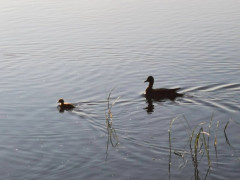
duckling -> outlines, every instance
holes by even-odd
[[[184,95],[176,92],[181,89],[179,88],[171,89],[161,88],[157,89],[153,89],[154,79],[152,76],[149,76],[146,81],[143,82],[149,82],[149,85],[146,90],[146,98],[149,99],[168,99],[173,100],[177,97],[181,97]]]
[[[62,98],[58,100],[58,103],[60,103],[59,108],[62,110],[69,110],[75,108],[75,106],[73,104],[65,102],[64,104],[64,100]]]

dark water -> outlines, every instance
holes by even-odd
[[[1,179],[149,179],[196,179],[197,177],[211,179],[237,179],[240,175],[240,113],[240,40],[239,35],[240,23],[240,2],[233,0],[192,1],[188,0],[179,1],[173,0],[156,1],[118,1],[104,0],[84,1],[59,1],[11,0],[0,2],[0,100],[0,171]],[[188,125],[192,128],[201,123],[207,133],[210,121],[211,125],[209,152],[211,167],[208,172],[208,160],[204,148],[199,156],[198,167],[194,166],[189,145]],[[154,101],[150,105],[143,96],[147,84],[142,83],[150,75],[155,77],[155,87],[163,87],[170,88],[181,87],[185,96],[174,101],[167,100],[158,102]],[[115,130],[119,143],[115,148],[108,140],[108,130],[106,124],[107,97],[112,89],[111,102],[120,97],[112,108],[113,119],[111,132]],[[59,113],[56,102],[60,97],[77,105],[74,111]],[[171,131],[171,159],[170,159],[169,136],[168,132],[170,121],[175,118]],[[215,135],[217,135],[217,151],[214,146]],[[185,154],[183,159],[178,153]]]

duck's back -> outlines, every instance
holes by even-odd
[[[168,94],[177,93],[178,90],[180,90],[180,88],[170,89],[163,88],[159,88],[157,89],[152,89],[154,93],[164,94]]]
[[[162,88],[158,88],[160,89],[147,89],[146,91],[146,95],[148,98],[157,99],[165,99],[163,98],[173,99],[177,97],[181,97],[184,95],[176,92],[179,90],[180,90],[180,88],[170,89]]]

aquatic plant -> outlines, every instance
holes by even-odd
[[[116,147],[119,143],[119,141],[115,128],[113,126],[113,119],[112,108],[117,101],[118,101],[120,97],[116,98],[112,103],[111,100],[111,95],[113,91],[113,88],[108,95],[107,100],[107,108],[105,112],[106,124],[108,136],[107,144],[106,155],[108,152],[109,143],[111,143],[112,147]],[[106,157],[107,159],[107,154]]]
[[[213,113],[208,124],[206,127],[206,123],[201,123],[192,128],[191,128],[189,123],[185,116],[181,115],[171,120],[169,126],[168,132],[169,136],[169,163],[168,167],[169,171],[169,179],[171,179],[172,152],[173,154],[177,156],[182,158],[184,162],[184,163],[179,166],[179,168],[182,168],[186,166],[187,160],[184,160],[185,156],[190,155],[194,170],[194,179],[198,180],[199,179],[207,179],[208,176],[211,171],[212,167],[211,159],[210,154],[211,144],[212,146],[210,139],[213,135],[214,138],[213,143],[215,150],[216,160],[217,158],[217,137],[219,125],[219,121],[216,122],[215,132],[214,133],[212,123],[213,121],[214,113]],[[185,123],[185,127],[188,134],[188,138],[186,146],[182,149],[185,149],[181,151],[177,150],[174,150],[172,143],[172,128],[175,121],[180,119],[184,119]],[[199,167],[200,163],[203,159],[207,161],[207,169],[204,176],[200,175]],[[226,130],[230,121],[230,119],[226,124],[224,130],[224,134],[226,139],[226,143],[231,147],[232,147],[227,137]]]

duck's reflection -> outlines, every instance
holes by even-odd
[[[150,114],[154,112],[154,107],[153,102],[163,102],[167,100],[175,101],[177,97],[180,97],[178,96],[174,96],[176,95],[169,96],[166,98],[167,97],[161,98],[157,98],[153,99],[148,97],[148,96],[145,95],[146,101],[147,105],[148,103],[147,107],[144,108],[148,114]]]
[[[146,101],[148,105],[148,106],[143,109],[147,110],[145,111],[150,114],[154,112],[154,108],[153,101],[150,99],[146,99]]]

